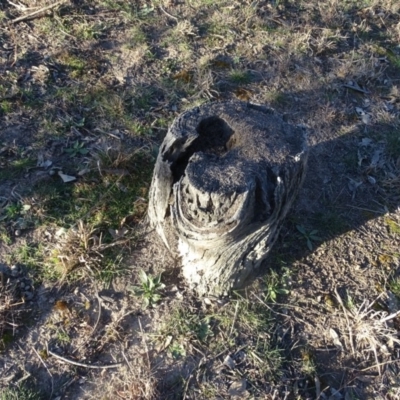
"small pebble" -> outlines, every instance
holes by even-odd
[[[18,266],[16,265],[12,265],[11,268],[11,274],[13,277],[17,277],[20,273],[20,270]]]

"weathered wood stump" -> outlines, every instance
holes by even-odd
[[[291,205],[303,180],[307,158],[306,132],[303,128],[290,125],[271,109],[262,106],[237,101],[210,103],[185,112],[174,121],[163,142],[156,163],[150,193],[148,216],[150,223],[157,231],[169,249],[181,256],[184,277],[199,294],[223,294],[234,288],[240,288],[250,273],[259,267],[270,251],[278,235],[281,224]]]

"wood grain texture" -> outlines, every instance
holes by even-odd
[[[155,168],[150,193],[148,216],[151,224],[157,231],[170,250],[181,257],[183,273],[190,286],[200,294],[212,293],[219,295],[241,287],[251,272],[258,268],[270,251],[278,235],[280,226],[300,187],[304,176],[307,159],[306,133],[304,128],[290,125],[271,109],[258,105],[236,101],[216,103],[210,103],[185,112],[174,121],[162,144]]]

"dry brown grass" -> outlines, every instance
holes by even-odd
[[[27,334],[22,328],[1,356],[15,369],[16,376],[24,376],[26,370],[47,389],[50,376],[31,349],[36,348],[53,377],[57,395],[77,398],[172,399],[186,394],[197,399],[228,398],[230,388],[242,378],[247,380],[246,391],[256,398],[322,398],[337,389],[344,398],[394,399],[398,393],[398,319],[379,295],[388,289],[388,278],[400,275],[398,242],[400,149],[395,134],[399,130],[400,28],[400,4],[397,0],[269,1],[153,1],[95,0],[88,2],[69,1],[36,18],[13,25],[12,20],[53,2],[40,0],[0,3],[0,158],[1,232],[0,261],[10,265],[18,260],[35,279],[37,296],[29,306],[40,316]],[[171,121],[184,110],[207,101],[235,98],[273,106],[291,123],[304,123],[310,128],[310,170],[296,206],[285,225],[269,266],[279,272],[250,287],[263,302],[250,296],[243,300],[195,302],[177,277],[180,263],[164,252],[159,243],[137,235],[145,212],[150,174],[144,174]],[[161,271],[166,284],[165,297],[154,310],[140,310],[140,299],[127,295],[127,286],[138,284],[137,270],[142,268],[153,276]],[[41,352],[48,344],[53,351],[87,363],[119,361],[127,364],[109,375],[61,366]],[[20,324],[20,300],[11,285],[0,288],[0,329],[11,331]],[[78,180],[63,186],[44,168],[35,166],[40,157]],[[316,228],[323,241],[314,243],[311,254],[295,225],[303,225],[308,233]],[[68,320],[53,317],[49,310],[57,300],[65,301],[72,310]],[[325,327],[335,328],[344,350],[333,348]],[[222,364],[227,354],[239,364],[232,371]],[[167,385],[165,370],[183,377]],[[198,340],[199,329],[210,328],[207,341]],[[270,293],[280,292],[277,303],[268,303]],[[351,309],[342,293],[351,293],[354,303]],[[71,155],[76,142],[85,152]],[[64,286],[53,282],[65,274]],[[260,324],[268,313],[272,323]],[[142,331],[137,325],[139,317],[145,322]],[[6,386],[0,369],[0,389]],[[156,347],[159,342],[169,344],[162,350]],[[29,355],[38,362],[33,367]],[[186,308],[176,301],[183,298]],[[357,108],[365,113],[364,121]]]
[[[336,290],[336,298],[343,311],[342,326],[339,327],[341,335],[345,338],[346,350],[350,350],[354,357],[359,355],[368,361],[372,352],[375,359],[377,371],[380,375],[382,371],[381,357],[387,358],[394,350],[395,345],[400,345],[399,334],[393,325],[393,320],[400,315],[400,311],[389,314],[385,311],[377,311],[373,308],[379,299],[378,298],[371,302],[364,300],[362,304],[358,306],[352,305],[350,309],[346,308],[338,292]]]
[[[7,276],[2,272],[0,272],[0,351],[2,351],[6,345],[10,343],[14,334],[15,330],[21,326],[21,317],[22,309],[25,303],[24,300],[18,297],[15,285],[9,282]]]

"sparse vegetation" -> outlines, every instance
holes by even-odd
[[[306,241],[308,249],[311,251],[313,250],[313,243],[323,240],[317,235],[318,231],[318,230],[313,229],[315,230],[307,231],[306,228],[302,225],[297,225],[296,227],[297,229],[303,236]]]
[[[400,397],[399,331],[400,143],[399,129],[400,99],[400,3],[389,0],[343,0],[230,1],[193,0],[174,4],[158,1],[99,0],[61,3],[20,23],[12,21],[51,4],[46,0],[31,2],[0,2],[0,281],[0,359],[0,400],[49,398],[119,398],[128,400],[245,398],[320,399],[326,398],[395,399]],[[196,298],[179,277],[179,263],[145,227],[147,198],[155,156],[169,125],[180,112],[205,102],[233,99],[271,105],[291,123],[308,125],[310,150],[308,174],[297,203],[276,242],[273,256],[260,269],[260,275],[242,291],[223,298]],[[21,384],[28,379],[38,385],[38,393]],[[51,355],[48,351],[86,366],[77,366]],[[116,363],[120,363],[112,371],[93,368]],[[136,284],[135,295],[127,290]]]
[[[38,393],[23,386],[20,386],[16,388],[12,388],[4,389],[4,390],[0,392],[0,399],[3,400],[40,400],[44,398]]]
[[[140,280],[140,285],[132,288],[133,293],[143,299],[143,304],[144,308],[151,307],[155,306],[161,299],[161,295],[160,291],[166,286],[161,282],[161,274],[155,277],[147,274],[141,269],[139,274]]]

